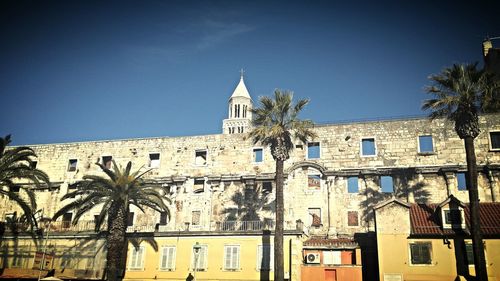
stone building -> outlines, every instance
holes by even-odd
[[[172,215],[168,222],[164,215],[148,210],[144,213],[132,208],[129,217],[129,234],[135,238],[155,238],[159,246],[158,253],[146,244],[129,250],[126,280],[184,280],[190,272],[200,279],[209,278],[220,280],[266,280],[272,276],[272,231],[274,224],[274,162],[268,147],[253,144],[246,134],[250,128],[252,101],[242,77],[228,103],[228,119],[223,120],[223,133],[213,135],[114,140],[37,145],[30,145],[38,155],[37,167],[48,173],[54,188],[37,190],[37,198],[44,217],[50,217],[62,206],[61,199],[83,175],[102,174],[95,162],[110,165],[112,159],[122,166],[131,160],[135,167],[146,167],[152,170],[145,175],[149,183],[168,186]],[[331,280],[376,280],[378,275],[377,251],[373,207],[391,198],[408,203],[440,203],[451,195],[465,203],[468,199],[465,180],[466,167],[464,146],[449,122],[441,119],[431,121],[426,118],[400,119],[318,125],[314,129],[318,137],[307,144],[296,143],[290,159],[285,162],[285,277],[290,280]],[[39,270],[33,270],[42,245],[51,250],[48,268],[53,268],[58,277],[77,279],[97,279],[102,277],[103,268],[102,237],[92,232],[94,215],[99,211],[97,205],[95,213],[89,212],[76,227],[68,223],[73,215],[69,213],[46,227],[50,234],[36,247],[29,237],[15,237],[6,230],[2,240],[4,277],[37,275]],[[482,115],[480,119],[481,133],[476,140],[477,161],[479,166],[479,192],[482,202],[496,202],[499,197],[500,159],[500,115]],[[1,219],[11,216],[16,206],[2,198]],[[197,241],[202,246],[197,265],[193,265],[193,246]]]

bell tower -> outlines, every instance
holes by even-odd
[[[228,118],[223,120],[223,134],[233,134],[244,133],[248,132],[251,126],[252,115],[251,111],[252,107],[252,100],[246,87],[244,81],[244,73],[241,69],[240,76],[240,80],[229,100],[228,105]]]

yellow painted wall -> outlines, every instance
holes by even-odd
[[[390,234],[386,235],[378,235],[378,248],[380,276],[380,280],[383,281],[385,274],[401,274],[404,280],[448,280],[453,281],[458,276],[455,255],[455,249],[453,244],[453,240],[450,240],[450,246],[446,245],[443,239],[408,239],[407,235]],[[432,264],[428,265],[410,265],[410,255],[409,244],[412,242],[432,242]],[[485,240],[489,279],[494,280],[498,279],[498,272],[500,272],[500,240]],[[469,273],[474,276],[474,270],[473,266],[469,266]],[[465,240],[466,244],[471,240]]]
[[[261,276],[261,272],[257,270],[257,249],[258,245],[262,245],[262,236],[200,236],[196,237],[156,237],[160,250],[156,253],[150,245],[144,244],[146,250],[144,264],[144,268],[140,270],[133,270],[127,269],[125,280],[145,280],[149,279],[164,280],[185,280],[189,273],[194,274],[191,264],[193,257],[193,246],[197,242],[201,245],[208,245],[208,265],[206,271],[198,271],[195,277],[199,280],[260,280]],[[235,271],[227,271],[223,269],[224,255],[224,245],[240,245],[240,269]],[[176,258],[174,271],[161,271],[159,267],[161,256],[161,246],[176,246]],[[285,237],[284,243],[285,247],[284,255],[285,263],[285,275],[287,276],[290,254],[289,247],[291,239],[296,239],[296,238]],[[274,271],[269,271],[269,279],[273,279]],[[129,255],[127,261],[128,266],[132,247],[129,247]],[[273,238],[271,235],[269,243],[273,244]]]

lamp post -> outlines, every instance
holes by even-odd
[[[193,245],[194,255],[194,272],[193,281],[194,281],[198,280],[196,279],[197,265],[200,252],[201,248],[201,247],[199,243],[200,242],[196,242],[194,246]]]

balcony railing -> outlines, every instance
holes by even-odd
[[[239,232],[250,231],[275,230],[275,222],[270,220],[266,220],[264,221],[234,221],[212,222],[206,225],[199,225],[195,227],[186,224],[180,229],[174,225],[162,225],[149,223],[143,224],[137,224],[132,226],[128,226],[126,231],[130,233],[137,232],[154,232],[203,231]],[[68,232],[93,232],[95,229],[95,225],[94,221],[80,221],[75,225],[67,221],[56,221],[39,227],[43,230],[51,233]],[[290,221],[286,221],[284,226],[285,230],[300,230],[303,228],[299,225]],[[18,232],[24,232],[29,230],[28,226],[24,224],[20,224],[15,226]],[[5,231],[12,232],[12,230],[4,224]],[[105,224],[101,229],[106,229]]]

